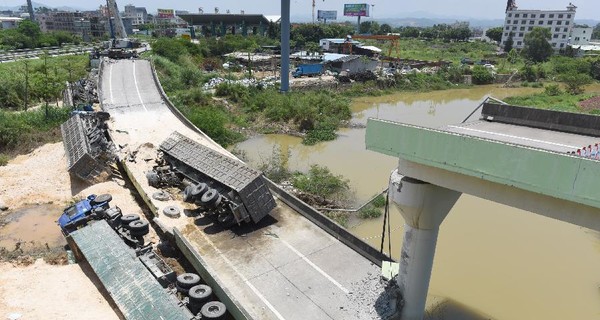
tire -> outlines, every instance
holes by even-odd
[[[170,197],[168,193],[162,190],[155,192],[152,194],[152,198],[159,201],[166,201],[170,200]]]
[[[188,294],[190,303],[198,305],[200,305],[208,301],[210,298],[212,294],[212,290],[210,286],[199,284],[201,285],[197,285],[190,288]]]
[[[216,301],[206,303],[201,309],[201,312],[202,318],[211,319],[222,319],[224,316],[226,312],[226,308],[224,304],[220,302]]]
[[[193,187],[194,186],[187,186],[183,191],[183,201],[186,202],[190,203],[193,202],[193,198],[191,195],[191,191]]]
[[[216,189],[209,189],[201,198],[201,203],[204,205],[209,207],[212,206],[220,199],[220,195]]]
[[[136,220],[134,221],[133,221],[128,224],[128,228],[131,232],[132,235],[137,236],[141,236],[145,235],[149,233],[149,225],[148,221],[144,220]]]
[[[126,228],[128,228],[130,224],[131,223],[135,221],[140,220],[140,216],[137,214],[125,214],[127,215],[122,215],[120,219],[121,219],[121,224]]]
[[[158,175],[155,171],[150,171],[146,173],[146,177],[150,186],[155,187],[155,188],[159,186],[160,179]]]
[[[200,280],[200,276],[196,274],[192,273],[184,273],[176,277],[177,278],[176,283],[178,287],[185,289],[189,289],[199,284]]]
[[[209,189],[209,187],[204,183],[200,183],[196,185],[191,187],[191,195],[196,199],[202,197]]]
[[[94,204],[98,204],[104,202],[108,202],[112,201],[112,196],[109,194],[101,194],[97,196],[96,196],[94,200],[91,202]]]
[[[175,206],[168,206],[163,209],[163,214],[164,214],[168,217],[172,218],[176,218],[180,216],[180,209]]]

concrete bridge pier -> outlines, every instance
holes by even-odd
[[[390,198],[400,210],[405,221],[404,238],[399,262],[400,266],[397,281],[402,301],[397,307],[396,318],[403,320],[419,320],[423,318],[426,300],[433,262],[439,227],[448,213],[460,196],[459,192],[434,185],[415,179],[401,175],[396,169],[391,175],[389,189]]]

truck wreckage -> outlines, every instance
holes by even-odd
[[[183,188],[183,201],[190,203],[194,203],[207,214],[217,217],[217,221],[225,226],[230,226],[244,222],[252,222],[257,223],[266,216],[276,205],[275,200],[264,181],[264,177],[262,173],[247,166],[240,161],[223,155],[188,138],[177,132],[173,132],[160,146],[156,166],[150,171],[146,173],[149,185],[158,188],[168,186]]]

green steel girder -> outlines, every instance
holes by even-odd
[[[366,135],[366,148],[370,150],[407,160],[412,162],[478,178],[489,181],[565,200],[600,208],[600,194],[598,190],[600,179],[600,162],[584,158],[538,149],[444,131],[377,119],[368,119]]]

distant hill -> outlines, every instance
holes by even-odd
[[[56,9],[62,11],[79,11],[88,10],[83,8],[66,6],[55,7],[49,6],[45,4],[42,3],[32,2],[33,7],[35,8],[42,7],[46,7],[52,9]],[[0,10],[8,10],[15,11],[19,10],[21,6],[0,6]],[[24,2],[22,6],[26,6],[26,2]]]

